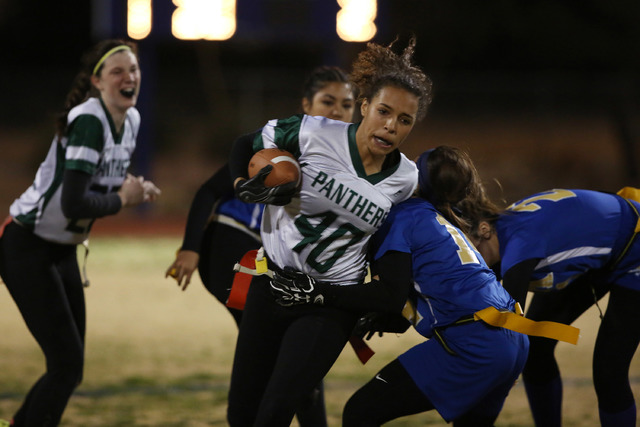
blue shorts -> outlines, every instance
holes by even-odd
[[[496,416],[498,415],[510,390],[524,367],[528,355],[529,341],[528,336],[505,329],[492,327],[480,321],[445,328],[442,334],[448,346],[455,351],[456,355],[447,353],[441,343],[434,339],[430,339],[413,347],[398,358],[417,385],[444,419],[449,422],[472,410],[479,415]]]

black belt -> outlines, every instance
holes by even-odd
[[[441,332],[445,329],[453,326],[457,326],[470,323],[475,321],[474,315],[472,314],[470,315],[464,316],[460,318],[451,324],[440,327],[433,328],[434,337],[443,347],[447,353],[455,356],[457,354],[454,350],[449,347],[443,337]]]

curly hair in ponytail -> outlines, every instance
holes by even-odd
[[[371,100],[378,94],[381,89],[387,86],[393,86],[404,89],[418,97],[419,101],[417,119],[421,120],[425,116],[432,97],[432,81],[419,67],[415,66],[412,62],[416,41],[412,36],[407,47],[399,55],[392,50],[395,41],[386,47],[373,43],[368,43],[366,49],[359,54],[352,66],[351,79],[359,90],[359,101],[366,99]]]

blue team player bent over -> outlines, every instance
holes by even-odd
[[[517,202],[504,211],[499,210],[489,201],[464,205],[463,210],[472,223],[472,239],[489,265],[499,265],[504,287],[522,304],[529,290],[535,292],[526,316],[534,320],[547,320],[570,324],[610,290],[609,301],[599,329],[593,356],[593,379],[598,401],[600,419],[603,426],[636,426],[636,407],[628,376],[631,361],[640,341],[640,325],[638,311],[640,304],[640,242],[636,237],[640,223],[638,216],[640,204],[630,198],[608,193],[584,190],[555,189],[533,195]],[[532,338],[530,356],[522,374],[536,426],[561,426],[562,388],[560,373],[554,355],[556,341],[542,338]]]

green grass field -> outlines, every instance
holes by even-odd
[[[92,285],[86,289],[87,313],[87,343],[84,381],[72,397],[62,420],[62,426],[225,426],[226,396],[236,333],[236,327],[230,315],[204,288],[197,277],[185,292],[180,291],[174,281],[164,278],[164,272],[173,259],[180,238],[119,238],[93,237],[87,270]],[[26,392],[44,370],[44,359],[5,288],[0,286],[0,373],[0,418],[9,419],[19,406]],[[560,343],[557,352],[564,380],[564,426],[598,426],[597,405],[591,379],[591,359],[596,330],[599,321],[596,309],[591,309],[575,324],[583,330],[578,346]],[[393,358],[422,339],[414,331],[399,336],[389,335],[374,338],[368,343],[377,353],[366,365],[362,366],[348,346],[325,380],[327,410],[331,426],[339,426],[342,407],[350,395]],[[498,426],[532,426],[522,384],[518,383],[513,389],[497,422]],[[389,426],[446,425],[436,412],[395,420]],[[630,373],[636,397],[640,396],[640,358],[635,356]]]

